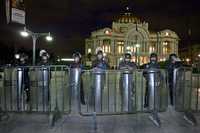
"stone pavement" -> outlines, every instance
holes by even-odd
[[[161,113],[159,115],[161,119],[162,125],[160,128],[155,126],[148,118],[149,114],[138,114],[128,115],[106,116],[97,116],[97,130],[94,130],[94,124],[93,117],[89,116],[74,116],[66,115],[59,119],[53,128],[50,127],[48,121],[48,115],[36,114],[30,114],[26,113],[20,114],[21,113],[13,114],[15,113],[10,114],[10,118],[8,120],[0,122],[0,133],[200,133],[200,125],[194,126],[189,125],[183,118],[181,114],[174,111],[169,111]],[[194,114],[197,119],[198,123],[200,123],[200,114]]]

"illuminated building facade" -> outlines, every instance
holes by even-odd
[[[147,63],[149,59],[149,55],[153,52],[157,53],[159,61],[165,61],[169,55],[169,54],[174,53],[178,54],[178,48],[179,38],[177,34],[171,30],[167,29],[157,32],[149,31],[149,26],[147,22],[142,21],[131,13],[130,12],[126,12],[117,17],[117,18],[112,24],[112,28],[105,28],[97,30],[92,32],[90,37],[85,40],[85,49],[86,57],[91,56],[89,57],[94,57],[96,48],[101,47],[106,55],[109,61],[110,66],[115,67],[118,65],[123,56],[125,52],[132,52],[132,60],[138,64],[143,65],[141,64]],[[86,66],[91,64],[89,59],[86,59]]]

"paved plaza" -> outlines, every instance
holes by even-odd
[[[140,113],[131,115],[127,115],[105,116],[97,116],[97,128],[95,131],[93,117],[89,116],[75,116],[65,115],[60,119],[56,123],[54,127],[50,127],[48,119],[49,119],[48,115],[36,114],[10,114],[9,120],[1,121],[0,124],[0,132],[3,133],[196,133],[200,132],[200,125],[194,126],[187,123],[183,118],[182,114],[169,109],[168,111],[159,114],[162,124],[160,128],[155,126],[148,118],[149,114]],[[200,114],[194,114],[197,119],[198,123],[200,123]]]

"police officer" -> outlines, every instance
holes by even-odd
[[[147,70],[152,68],[159,69],[160,67],[158,63],[157,54],[155,53],[151,53],[150,58],[150,62],[145,65],[143,73],[143,75],[145,78],[147,73],[146,72]],[[145,96],[145,100],[144,107],[148,107],[149,105],[149,101],[148,100],[149,98],[148,91],[149,93],[148,88],[148,81],[146,81],[146,87]]]
[[[122,99],[122,111],[125,112],[132,112],[134,108],[133,103],[134,105],[134,88],[135,90],[133,83],[133,71],[136,70],[137,67],[135,63],[131,61],[131,54],[127,52],[127,53],[124,54],[124,59],[120,62],[119,66],[119,70],[121,70],[120,79],[120,86],[121,90],[120,88]]]
[[[97,48],[96,51],[96,59],[93,61],[92,66],[93,72],[92,70],[93,78],[93,84],[92,88],[93,87],[92,91],[91,104],[94,105],[94,108],[96,112],[101,112],[102,108],[102,95],[104,87],[104,85],[106,78],[106,74],[105,70],[108,69],[108,64],[105,58],[104,57],[103,52],[101,48]]]
[[[170,54],[169,59],[166,70],[167,70],[168,83],[169,87],[170,100],[170,104],[173,105],[174,105],[174,103],[173,90],[176,88],[173,88],[173,82],[174,76],[173,72],[174,74],[174,69],[182,66],[182,64],[180,60],[177,56],[176,54]]]
[[[120,62],[119,67],[120,70],[126,69],[131,70],[135,70],[137,67],[135,63],[131,61],[131,54],[127,52],[126,54],[125,52],[124,58],[122,62]]]
[[[94,60],[92,64],[92,68],[96,68],[106,70],[104,69],[108,69],[109,66],[106,60],[105,59],[104,54],[103,56],[103,51],[101,49],[97,49],[96,56],[97,56],[95,60]]]
[[[26,102],[29,102],[30,100],[30,91],[29,76],[29,68],[25,67],[28,65],[27,60],[28,60],[28,56],[24,53],[20,53],[22,54],[19,54],[18,63],[18,67],[21,68],[22,72],[22,77],[17,77],[20,78],[22,78],[22,88],[23,86],[22,90],[25,92],[26,96]],[[19,80],[21,79],[17,79]]]
[[[40,56],[40,65],[49,65],[49,60],[50,56],[47,52],[46,50],[41,50],[39,54]]]
[[[79,52],[75,52],[72,57],[73,57],[74,61],[70,66],[70,68],[80,68],[81,70],[85,69],[84,68],[81,62],[82,56]],[[83,81],[81,76],[81,78],[80,81],[81,79],[80,84],[80,99],[82,104],[85,105],[84,91],[83,86]],[[81,74],[84,72],[82,70]]]
[[[39,66],[38,81],[40,83],[41,95],[38,97],[42,98],[38,101],[41,101],[44,107],[44,110],[48,110],[49,106],[50,96],[50,87],[49,87],[51,79],[51,70],[49,66],[50,65],[49,60],[50,56],[46,50],[40,50],[39,54],[40,58]]]

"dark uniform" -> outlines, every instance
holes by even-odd
[[[158,54],[152,53],[150,56],[150,62],[145,65],[143,73],[143,75],[145,78],[147,73],[146,72],[147,70],[152,68],[156,69],[160,69],[160,67],[157,61],[157,55]],[[145,100],[144,107],[148,107],[149,105],[149,101],[148,100],[149,98],[148,91],[149,93],[148,88],[148,81],[146,81],[146,87],[145,96]],[[152,60],[152,58],[155,58],[156,60]]]
[[[174,75],[173,72],[174,74],[174,69],[175,69],[182,66],[182,63],[178,61],[173,60],[178,57],[175,55],[177,54],[171,54],[169,58],[169,60],[166,68],[167,72],[168,81],[170,98],[170,104],[173,105],[174,105],[173,90],[176,89],[172,87],[174,87],[173,84]]]
[[[109,68],[109,66],[107,62],[106,61],[105,59],[104,61],[103,52],[102,51],[98,51],[97,54],[97,59],[92,62],[92,68],[96,68],[105,70]],[[103,56],[100,58],[98,58],[98,56]]]
[[[109,66],[107,62],[102,59],[103,60],[97,60],[93,61],[92,66],[92,68],[97,68],[105,70],[108,69]]]
[[[119,69],[121,70],[126,69],[130,69],[134,70],[137,69],[137,65],[133,62],[129,62],[123,61],[119,64]]]

